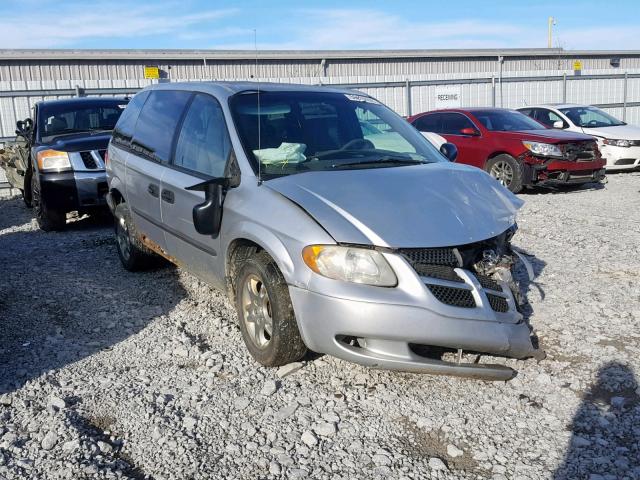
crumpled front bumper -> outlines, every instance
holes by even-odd
[[[370,367],[422,373],[454,375],[490,380],[509,380],[517,373],[507,366],[456,362],[447,362],[418,355],[410,345],[421,345],[460,349],[464,351],[493,354],[517,358],[540,357],[545,354],[533,347],[530,337],[530,329],[523,320],[513,323],[508,321],[484,320],[444,316],[429,309],[413,306],[352,300],[320,294],[298,287],[290,286],[289,290],[303,340],[310,349]],[[350,345],[345,339],[358,338],[358,346]]]

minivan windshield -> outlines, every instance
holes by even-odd
[[[42,142],[52,141],[57,136],[97,131],[109,131],[113,129],[120,116],[127,104],[127,100],[119,99],[114,100],[107,99],[88,102],[80,102],[74,101],[40,105],[38,109],[38,131]]]
[[[471,112],[486,129],[492,131],[518,131],[541,130],[548,129],[544,125],[517,111],[507,110],[477,110]]]
[[[231,98],[230,106],[236,127],[247,155],[256,169],[260,161],[261,173],[267,177],[287,175],[309,171],[370,168],[381,168],[447,161],[420,133],[399,116],[377,101],[365,95],[345,93],[292,91],[284,92],[258,92],[252,91],[238,94]]]
[[[575,107],[559,109],[565,115],[577,126],[584,128],[598,128],[616,126],[626,125],[626,123],[619,120],[596,107],[590,106],[584,107]]]

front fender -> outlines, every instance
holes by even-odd
[[[274,259],[288,284],[299,283],[294,280],[294,262],[289,253],[282,240],[271,231],[261,225],[247,221],[242,221],[234,224],[232,229],[224,234],[224,238],[229,239],[225,242],[223,251],[227,252],[225,263],[225,273],[229,273],[229,248],[232,243],[239,239],[243,239],[248,240],[258,245],[262,248]]]

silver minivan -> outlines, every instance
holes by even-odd
[[[207,82],[163,84],[149,86],[134,97],[116,125],[107,156],[108,202],[116,218],[117,249],[124,267],[132,271],[145,268],[158,254],[216,287],[226,290],[237,309],[239,327],[249,352],[261,365],[277,366],[301,359],[308,349],[372,367],[506,380],[516,373],[508,367],[477,361],[481,353],[520,358],[541,355],[531,342],[530,329],[519,309],[519,288],[511,273],[518,256],[510,246],[521,201],[480,169],[452,163],[456,148],[447,143],[437,150],[412,126],[372,97],[350,90],[284,84]]]

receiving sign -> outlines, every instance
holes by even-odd
[[[158,66],[145,66],[144,69],[144,78],[147,79],[159,79],[160,77],[160,71]]]
[[[434,89],[435,94],[434,103],[434,109],[453,108],[458,108],[462,106],[461,95],[461,85],[446,85],[444,86],[439,86]]]

